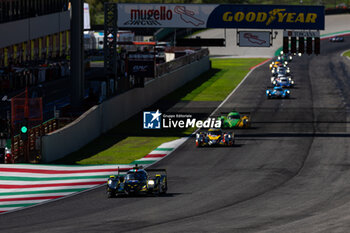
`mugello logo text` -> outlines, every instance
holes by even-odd
[[[126,21],[123,25],[162,25],[160,21],[171,21],[173,18],[173,14],[172,10],[168,9],[164,6],[160,6],[159,8],[155,9],[131,9],[130,12],[130,20]]]
[[[315,23],[317,18],[317,14],[313,13],[290,13],[286,12],[285,13],[286,9],[274,9],[270,11],[268,15],[266,12],[250,12],[246,13],[239,11],[234,13],[230,11],[225,12],[222,17],[222,20],[226,22],[233,22],[231,21],[240,22],[244,21],[249,22],[256,22],[260,23],[265,22],[267,27],[269,25],[274,21],[277,20],[278,23]]]
[[[172,20],[173,16],[173,14],[171,10],[166,8],[165,6],[160,6],[159,9],[147,9],[149,10],[143,9],[131,9],[130,12],[130,18],[131,20],[146,19],[165,20]]]

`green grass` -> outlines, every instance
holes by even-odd
[[[189,83],[184,86],[179,90],[173,93],[166,98],[177,99],[191,101],[220,101],[224,100],[229,93],[237,86],[248,72],[249,68],[267,59],[262,58],[254,58],[232,59],[221,59],[217,58],[211,60],[212,64],[212,70],[206,73],[202,76],[200,80],[195,80]],[[202,83],[197,82],[204,79],[208,79]],[[193,89],[193,90],[189,92],[187,91]],[[197,86],[194,88],[192,87]]]
[[[350,50],[346,51],[343,55],[344,56],[350,57]]]
[[[143,157],[163,143],[171,141],[185,136],[189,136],[195,128],[182,129],[144,130],[142,126],[142,113],[137,114],[101,136],[79,150],[53,163],[58,164],[79,164],[83,165],[98,164],[128,164]],[[173,104],[179,101],[222,101],[241,81],[249,71],[249,68],[265,60],[266,59],[212,59],[212,69],[206,72],[170,94],[161,100],[162,103],[169,103],[169,108]],[[157,104],[149,108],[150,109],[157,109]]]
[[[145,156],[149,152],[153,150],[162,143],[174,140],[179,137],[134,137],[132,136],[118,142],[111,147],[106,150],[102,151],[97,154],[85,159],[78,161],[77,164],[104,164],[108,163],[115,164],[128,164],[136,160]]]

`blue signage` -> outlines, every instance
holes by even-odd
[[[161,129],[161,114],[158,109],[157,111],[147,111],[143,112],[143,128],[146,129]]]
[[[297,29],[320,30],[324,30],[325,26],[324,6],[305,6],[283,5],[238,5],[224,4],[216,7],[211,13],[207,21],[207,28],[243,28],[266,29]]]

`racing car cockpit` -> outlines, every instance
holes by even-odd
[[[128,172],[124,179],[126,180],[124,181],[134,180],[143,181],[147,179],[147,175],[145,171],[143,170],[139,170],[136,172]]]
[[[211,136],[219,136],[223,134],[221,130],[219,129],[214,129],[212,128],[208,130],[208,135]]]
[[[240,115],[238,114],[230,114],[226,117],[229,119],[235,120],[236,119],[240,119]]]

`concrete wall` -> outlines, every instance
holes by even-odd
[[[58,13],[40,16],[27,19],[21,20],[0,24],[0,48],[2,48],[34,39],[38,38],[70,29],[70,11],[66,11]]]
[[[42,137],[42,146],[43,162],[50,162],[61,158],[68,154],[77,150],[99,136],[103,133],[113,128],[123,121],[129,118],[143,109],[153,104],[161,98],[193,79],[210,68],[210,62],[208,56],[197,61],[182,67],[175,71],[158,78],[150,82],[143,88],[136,88],[108,100],[92,108],[79,118],[67,126],[48,135]]]

